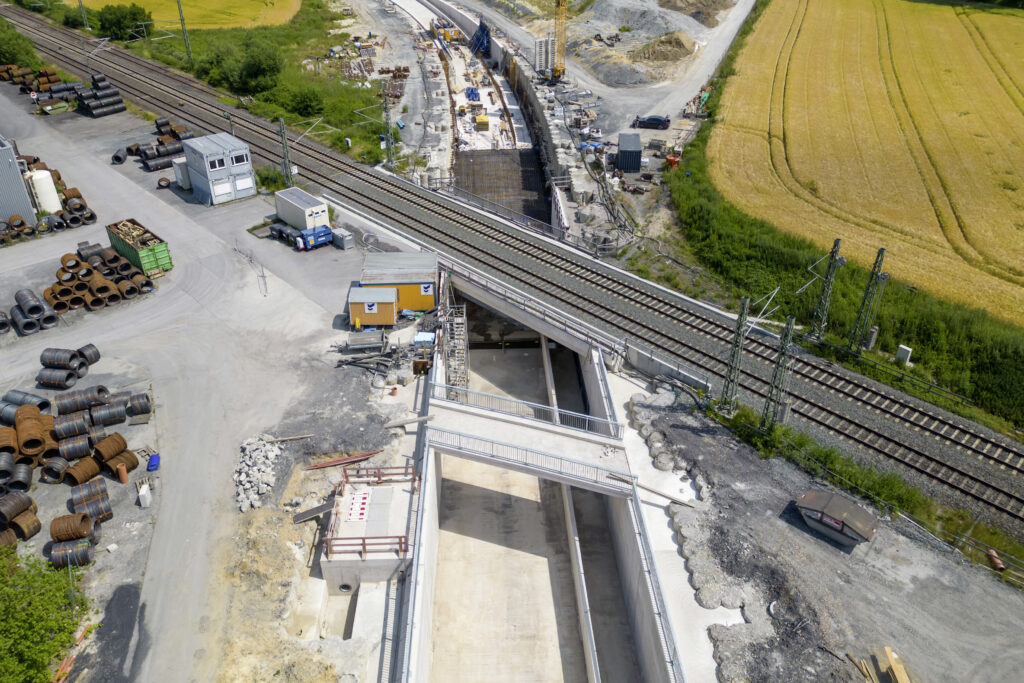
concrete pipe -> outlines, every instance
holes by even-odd
[[[70,465],[65,459],[58,457],[53,457],[43,461],[40,473],[40,482],[51,484],[60,484],[63,480],[65,472]]]
[[[59,542],[77,540],[86,538],[91,534],[93,524],[90,518],[85,513],[71,513],[73,514],[63,515],[56,518],[51,522],[49,530],[52,539]]]
[[[122,148],[117,150],[112,156],[112,163],[118,165],[123,164],[126,160],[128,155],[126,149]]]
[[[27,510],[11,521],[10,525],[20,540],[25,541],[36,535],[41,529],[41,523],[35,513]]]
[[[72,507],[76,508],[82,505],[85,501],[105,496],[107,495],[107,488],[105,480],[99,479],[86,484],[73,487],[70,492]]]
[[[40,386],[53,389],[68,389],[72,387],[77,383],[78,377],[77,373],[72,370],[57,368],[44,368],[36,375],[36,381]]]
[[[89,283],[81,281],[76,281],[71,283],[71,287],[74,293],[86,298],[89,291]]]
[[[6,484],[9,491],[27,492],[31,486],[33,471],[32,465],[26,464],[16,464],[12,470],[12,475]]]
[[[91,426],[87,432],[87,437],[89,441],[90,447],[95,447],[95,445],[109,437],[105,431],[104,426]]]
[[[76,272],[82,265],[81,261],[75,254],[67,253],[62,255],[60,259],[62,268],[66,271],[71,272]]]
[[[94,211],[90,208],[87,208],[81,213],[81,217],[83,224],[89,225],[93,224],[97,221],[97,217]]]
[[[16,442],[13,436],[5,436],[2,430],[6,429],[13,433],[9,428],[2,428],[0,431],[0,484],[6,485],[12,476],[15,464]],[[13,446],[13,450],[8,450],[8,446]],[[5,443],[9,437],[11,443]]]
[[[145,393],[138,393],[131,396],[127,406],[128,414],[132,416],[146,414],[151,412],[151,404],[149,395]]]
[[[90,424],[81,412],[76,414],[57,417],[54,424],[54,431],[58,440],[67,439],[73,437],[87,434],[89,429]],[[88,416],[87,411],[84,415]]]
[[[65,300],[71,297],[74,293],[71,287],[63,283],[55,283],[52,287],[52,293],[56,298]]]
[[[108,496],[105,494],[99,497],[87,500],[78,505],[74,508],[76,512],[83,512],[89,515],[94,521],[104,522],[109,520],[113,517],[111,505]],[[97,469],[100,466],[96,465]]]
[[[27,392],[12,389],[4,394],[1,400],[5,402],[14,404],[18,406],[25,405],[31,405],[39,409],[40,414],[49,411],[51,407],[51,403],[47,398]]]
[[[40,355],[40,364],[44,367],[49,368],[72,369],[74,362],[80,359],[79,353],[75,350],[52,347],[48,347],[43,349]]]
[[[76,272],[76,276],[79,281],[89,282],[96,277],[96,272],[92,269],[87,266],[83,266]]]
[[[54,543],[50,549],[49,559],[52,566],[56,569],[87,566],[93,562],[95,553],[92,543],[87,539]]]
[[[0,526],[6,526],[19,515],[31,508],[33,502],[30,496],[23,492],[12,492],[0,498]]]
[[[57,326],[59,323],[59,317],[55,310],[48,304],[44,302],[43,306],[45,310],[39,319],[39,323],[40,329],[50,329]]]
[[[116,424],[122,422],[126,419],[126,410],[124,405],[105,405],[95,407],[90,409],[93,425],[107,425]]]
[[[86,298],[86,307],[91,311],[99,310],[105,307],[106,303],[105,299],[102,297],[96,296],[90,293]]]
[[[147,294],[153,292],[155,288],[153,282],[147,276],[140,274],[133,277],[132,281],[136,286],[141,294]]]
[[[90,455],[91,451],[89,439],[87,436],[78,436],[68,439],[61,440],[58,445],[58,456],[68,462],[85,458]]]
[[[15,294],[15,301],[25,315],[31,318],[38,318],[43,312],[43,303],[35,293],[29,288],[18,290]]]
[[[16,430],[10,427],[0,427],[0,458],[7,457],[12,457],[18,455],[18,444]],[[0,482],[10,477],[8,472],[5,478],[5,471],[1,463],[0,466]]]
[[[94,344],[91,343],[77,349],[77,353],[90,365],[92,365],[99,361],[101,357],[99,350]],[[98,386],[97,389],[102,389],[102,395],[105,396],[109,394],[106,387]]]
[[[120,433],[114,433],[97,442],[94,447],[94,457],[105,462],[122,452],[126,450],[127,446],[125,439]]]
[[[105,297],[105,300],[107,307],[116,305],[120,302],[122,297],[115,291],[113,291]]]

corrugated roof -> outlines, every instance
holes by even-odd
[[[290,187],[278,191],[274,194],[304,209],[310,209],[319,207],[325,204],[324,200],[318,199],[300,188],[294,187]]]
[[[366,254],[360,280],[365,283],[434,282],[437,276],[438,260],[436,254],[424,252],[386,252]]]
[[[854,502],[839,494],[819,489],[810,489],[796,503],[798,508],[820,512],[837,521],[841,521],[865,539],[871,540],[875,534],[877,527],[877,517]]]
[[[619,136],[618,146],[620,151],[642,151],[642,145],[640,135],[636,133],[621,133]]]
[[[381,287],[358,287],[352,286],[349,291],[349,303],[395,303],[397,300],[397,291],[395,288]]]
[[[225,154],[249,149],[246,143],[227,133],[223,132],[189,139],[182,142],[184,149],[191,149],[204,156]]]

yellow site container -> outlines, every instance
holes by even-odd
[[[384,325],[394,325],[397,320],[397,293],[395,288],[377,287],[360,287],[352,286],[349,291],[349,315],[350,323],[354,326],[358,320],[361,327]]]
[[[484,115],[478,115],[475,120],[475,124],[476,130],[483,131],[489,129],[489,121],[488,116]]]
[[[437,275],[437,254],[422,253],[385,252],[366,254],[360,280],[360,284],[362,289],[377,288],[394,289],[397,294],[397,310],[427,311],[436,307]]]

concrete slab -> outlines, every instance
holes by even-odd
[[[731,625],[745,622],[740,610],[721,607],[710,610],[701,607],[696,601],[694,588],[690,585],[685,561],[681,555],[668,514],[668,500],[640,488],[639,493],[656,568],[685,676],[690,681],[717,681],[717,665],[713,657],[713,647],[706,630],[713,624]],[[678,474],[654,469],[645,441],[635,429],[625,424],[623,442],[631,473],[638,476],[638,482],[686,500],[695,500],[695,491],[689,482],[682,482]],[[628,402],[631,395],[647,389],[643,382],[618,374],[609,374],[609,387],[620,415],[628,416]]]
[[[507,348],[503,350],[493,349],[473,349],[469,351],[469,388],[473,390],[547,405],[547,396],[540,349]]]
[[[533,477],[446,456],[443,463],[442,505],[435,593],[432,680],[450,682],[507,681],[585,681],[586,675],[563,519],[560,487]]]

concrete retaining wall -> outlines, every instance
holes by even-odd
[[[617,412],[614,407],[613,400],[607,388],[607,378],[601,352],[595,348],[591,348],[588,353],[580,354],[580,367],[591,415],[608,421],[618,421]],[[606,436],[613,436],[609,425],[603,425],[599,427]]]
[[[608,508],[609,524],[616,560],[621,578],[624,598],[637,646],[637,653],[645,681],[652,683],[672,680],[662,647],[659,629],[639,537],[639,525],[643,522],[636,519],[629,499],[605,497]]]
[[[420,555],[417,559],[417,566],[409,568],[416,572],[417,588],[415,603],[412,607],[412,615],[415,620],[408,681],[427,683],[431,678],[431,667],[433,628],[434,587],[437,564],[439,524],[440,488],[442,476],[442,457],[428,448],[421,483],[421,507],[422,523],[420,543]]]

